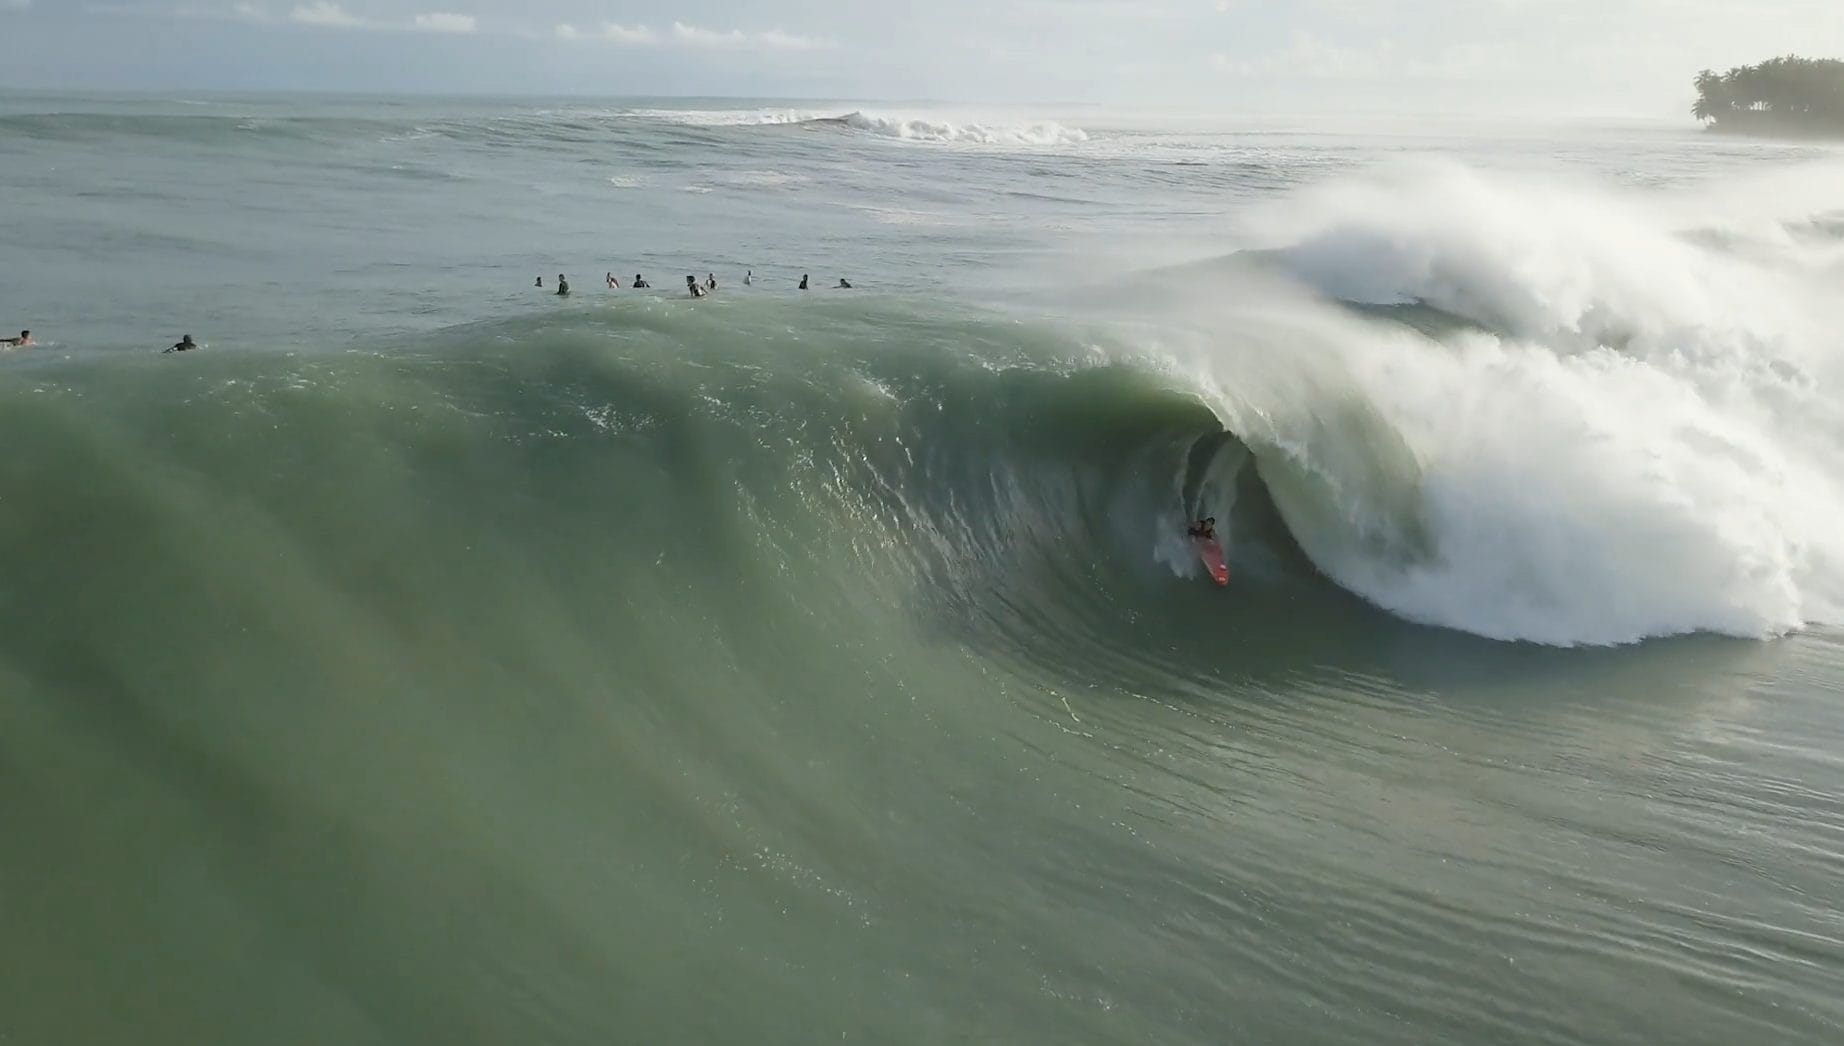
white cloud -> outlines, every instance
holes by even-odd
[[[674,41],[691,46],[719,48],[731,48],[744,46],[747,41],[746,35],[737,30],[724,31],[710,30],[675,21],[671,29]]]
[[[337,4],[322,0],[315,3],[297,6],[291,11],[290,18],[294,22],[311,25],[335,27],[359,27],[365,24],[364,20],[346,12]]]
[[[232,10],[234,15],[240,18],[256,21],[264,21],[268,19],[268,12],[252,4],[246,2],[235,4]]]
[[[477,28],[477,19],[472,15],[436,12],[425,14],[419,14],[414,17],[413,24],[416,29],[430,32],[467,34],[475,32]]]
[[[759,33],[746,33],[740,30],[721,31],[702,28],[675,21],[672,28],[672,40],[685,46],[721,49],[810,50],[833,46],[829,41],[795,35],[777,29]]]
[[[604,24],[600,34],[603,38],[620,44],[642,46],[658,43],[658,37],[653,31],[644,25],[630,27],[610,22]]]
[[[558,39],[569,40],[574,40],[579,38],[581,34],[573,25],[565,23],[557,25],[554,30],[554,34]]]

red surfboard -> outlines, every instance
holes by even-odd
[[[1221,587],[1226,587],[1228,583],[1228,570],[1221,545],[1213,538],[1196,538],[1194,540],[1200,559],[1216,584]]]

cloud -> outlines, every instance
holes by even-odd
[[[610,22],[604,24],[599,35],[603,38],[623,45],[649,46],[658,42],[658,36],[644,24],[630,27]]]
[[[437,12],[416,15],[413,20],[414,28],[423,31],[445,33],[474,33],[477,28],[477,19],[473,15]]]
[[[573,25],[565,23],[557,25],[554,30],[554,34],[558,39],[569,40],[579,39],[582,34]]]
[[[315,3],[297,6],[290,13],[290,19],[295,22],[309,25],[333,27],[359,27],[365,25],[364,20],[346,12],[337,4],[322,0]]]
[[[834,46],[828,41],[787,33],[778,29],[757,33],[746,33],[740,30],[719,31],[702,28],[675,21],[672,27],[672,37],[674,41],[685,46],[718,49],[811,50]]]

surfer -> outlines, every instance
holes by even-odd
[[[747,271],[743,283],[744,281],[745,286],[751,286],[753,283],[753,274],[752,270]]]
[[[619,289],[620,285],[617,279],[612,274],[612,272],[608,272],[605,277],[607,289]]]
[[[163,353],[178,352],[187,351],[198,348],[191,335],[186,333],[181,340],[163,351]]]
[[[702,298],[706,292],[699,284],[694,276],[688,275],[686,278],[687,289],[693,298]]]
[[[1192,524],[1188,530],[1188,536],[1196,539],[1207,540],[1216,540],[1215,527],[1216,521],[1215,517],[1207,517]]]
[[[799,290],[804,291],[809,290],[809,276],[804,274],[803,275],[799,284]]]
[[[556,294],[559,296],[567,296],[570,292],[566,277],[562,274],[559,274],[557,279],[558,287]]]
[[[707,274],[707,280],[705,285],[707,291],[716,291],[718,284],[713,274]]]
[[[837,289],[852,289],[852,284],[847,280],[842,277],[839,281]]]
[[[650,284],[643,278],[641,274],[637,273],[631,285],[632,289],[650,289]]]
[[[536,278],[534,286],[537,288],[543,288],[543,279],[541,275]]]
[[[27,347],[33,344],[30,330],[22,330],[19,336],[15,338],[0,339],[0,343],[10,347]]]

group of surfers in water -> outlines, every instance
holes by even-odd
[[[0,338],[0,346],[15,348],[30,347],[35,344],[31,330],[22,330],[18,337]],[[190,334],[183,336],[181,340],[162,352],[188,351],[199,347]]]
[[[691,297],[701,298],[717,290],[718,282],[713,274],[709,274],[702,283],[689,274],[686,278],[687,290]],[[22,330],[17,337],[0,338],[0,347],[20,348],[34,346],[31,330]],[[191,335],[184,335],[180,341],[161,351],[166,352],[182,352],[198,348]],[[567,277],[559,273],[556,282],[556,295],[567,296],[571,293]],[[638,272],[629,286],[634,289],[648,289],[652,286]],[[607,289],[621,289],[621,283],[610,271],[605,277]],[[798,286],[804,292],[810,288],[810,277],[803,273]],[[852,289],[852,284],[842,277],[836,285],[837,289]],[[753,271],[749,270],[743,279],[745,286],[754,285]],[[535,282],[535,287],[544,288],[544,278],[540,275]]]
[[[685,280],[688,293],[692,298],[701,298],[717,290],[718,282],[713,274],[708,274],[702,283],[693,275],[686,275]],[[568,296],[571,292],[566,274],[559,274],[556,279],[555,294],[559,296]],[[636,273],[630,284],[631,289],[650,289],[651,285],[642,274]],[[605,276],[605,285],[609,290],[621,289],[620,280],[609,271]],[[804,273],[798,284],[798,290],[805,291],[810,289],[810,276]],[[840,278],[835,289],[852,289],[853,285],[846,279]],[[745,286],[753,286],[753,271],[749,269],[742,281]],[[541,289],[545,287],[544,277],[540,275],[535,279],[534,287]]]

